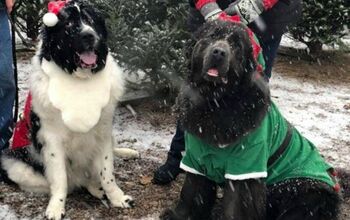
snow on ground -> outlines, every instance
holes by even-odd
[[[114,134],[116,142],[116,147],[129,147],[138,148],[141,150],[152,148],[157,149],[168,149],[175,130],[175,125],[171,124],[167,125],[162,125],[159,127],[155,127],[151,125],[149,121],[144,120],[140,114],[138,121],[126,108],[117,108],[116,122],[114,125]]]
[[[307,45],[301,42],[294,39],[291,35],[292,34],[287,33],[282,36],[282,39],[280,45],[285,47],[297,49],[304,49],[308,50]],[[344,49],[337,44],[333,44],[335,45],[323,45],[322,48],[324,50],[335,50]],[[341,40],[343,44],[347,45],[349,48],[350,44],[350,37],[348,34],[340,39]]]
[[[284,116],[303,134],[314,143],[332,164],[343,167],[347,166],[350,160],[349,145],[350,147],[350,111],[345,108],[345,104],[350,102],[350,85],[333,85],[329,84],[325,85],[317,82],[305,82],[292,78],[275,74],[271,80],[271,93],[274,101],[276,102]]]
[[[0,219],[3,220],[17,220],[18,218],[16,217],[16,213],[13,211],[11,209],[8,205],[0,205]]]
[[[282,39],[280,45],[282,46],[298,49],[305,49],[308,47],[305,44],[294,40],[290,34],[286,34],[282,36]]]
[[[339,85],[323,84],[316,82],[305,82],[291,77],[281,76],[276,72],[271,80],[271,92],[274,100],[289,121],[293,124],[307,137],[317,145],[323,155],[333,164],[337,166],[345,167],[350,160],[350,111],[343,106],[350,103],[350,85]],[[117,147],[129,147],[138,148],[141,152],[147,149],[163,149],[163,151],[168,149],[175,127],[173,124],[165,124],[155,127],[142,117],[142,112],[139,112],[136,118],[127,108],[118,108],[116,115],[116,122],[114,126],[114,131]],[[20,61],[18,65],[19,73],[20,100],[20,104],[23,108],[24,101],[28,88],[28,77],[33,69],[29,61]],[[17,219],[15,214],[9,206],[0,204],[0,219],[4,219],[8,220]],[[151,158],[155,160],[161,160],[158,158]]]

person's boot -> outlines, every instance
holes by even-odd
[[[152,181],[154,184],[163,185],[167,184],[175,180],[178,175],[182,171],[179,166],[180,166],[180,162],[182,158],[182,155],[175,155],[171,153],[173,152],[168,152],[168,157],[165,163],[156,170],[155,169],[153,179]]]

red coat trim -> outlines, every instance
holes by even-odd
[[[239,16],[237,15],[235,15],[231,16],[226,14],[225,12],[221,12],[218,18],[219,19],[225,21],[231,22],[238,23],[241,21]]]

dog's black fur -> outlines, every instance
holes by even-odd
[[[180,121],[183,129],[216,146],[226,145],[235,142],[246,135],[260,125],[271,102],[268,86],[262,77],[255,71],[256,63],[253,57],[251,44],[247,32],[241,25],[222,21],[217,21],[206,23],[197,34],[197,42],[193,50],[191,64],[191,69],[187,84],[179,97],[178,103],[180,112]],[[249,220],[328,220],[337,219],[340,198],[333,188],[322,182],[305,178],[298,178],[266,186],[264,182],[257,179],[252,179],[239,181],[227,180],[224,184],[224,191],[222,219]],[[180,199],[175,209],[167,209],[160,218],[164,219],[183,220],[187,219],[196,220],[205,220],[211,218],[211,211],[214,204],[216,193],[216,183],[203,176],[187,173],[186,179],[181,192]]]
[[[107,32],[105,22],[102,16],[88,1],[82,0],[69,1],[58,15],[59,22],[54,27],[44,27],[41,32],[43,45],[39,55],[41,59],[44,58],[49,61],[53,60],[59,66],[68,73],[71,73],[81,66],[81,62],[79,55],[85,52],[94,52],[97,56],[97,62],[92,68],[92,72],[95,73],[104,68],[108,51],[107,42]],[[93,32],[89,31],[81,32],[85,24],[91,26],[95,31]],[[74,6],[79,5],[79,9]]]
[[[223,23],[209,23],[196,34],[198,40],[193,50],[191,62],[191,73],[188,79],[189,85],[183,89],[178,99],[180,110],[180,120],[181,124],[186,130],[213,145],[224,145],[233,143],[247,134],[259,125],[266,113],[270,103],[269,89],[262,77],[256,78],[257,74],[255,71],[257,65],[252,52],[252,48],[249,43],[249,39],[248,35],[242,26],[236,25],[226,25]],[[218,77],[211,77],[207,73],[210,68],[217,68],[219,75]],[[217,55],[218,51],[225,56]]]

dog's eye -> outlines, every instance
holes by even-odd
[[[73,22],[71,21],[67,21],[69,22],[66,22],[65,26],[68,28],[71,28],[73,26]]]

